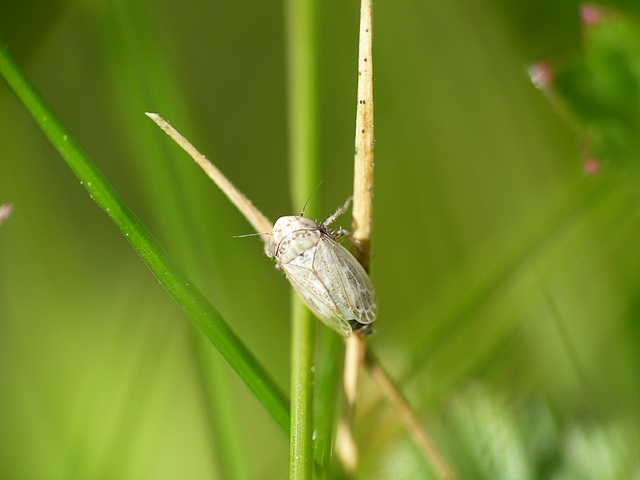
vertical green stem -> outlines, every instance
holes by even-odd
[[[312,475],[314,458],[313,451],[313,366],[315,339],[315,327],[314,318],[300,299],[294,293],[291,303],[292,307],[291,390],[292,401],[291,406],[290,461],[290,479],[311,479]]]
[[[317,69],[315,30],[315,0],[288,0],[286,4],[288,105],[290,189],[293,207],[300,210],[318,183],[319,171],[318,136],[317,128],[318,120],[318,104],[316,83]],[[306,216],[313,218],[317,213],[318,195],[314,194],[307,207]]]
[[[315,30],[315,0],[287,0],[286,5],[286,27],[288,91],[290,186],[292,202],[295,208],[301,208],[318,182],[318,165],[317,114]],[[312,445],[313,423],[313,375],[312,368],[315,340],[315,324],[311,314],[295,294],[292,300],[292,357],[291,390],[290,479],[311,479],[313,471],[313,450]],[[318,195],[307,205],[307,215],[314,219],[317,214]]]

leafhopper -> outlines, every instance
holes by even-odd
[[[278,267],[283,270],[296,292],[313,313],[324,323],[345,337],[350,336],[353,330],[365,328],[373,322],[377,315],[377,298],[372,284],[365,270],[350,252],[336,241],[336,234],[330,232],[327,227],[331,223],[345,210],[349,200],[345,205],[320,225],[313,221],[302,216],[283,216],[276,221],[266,255],[275,259]]]

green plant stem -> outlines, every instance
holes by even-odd
[[[317,215],[320,195],[316,193],[310,198],[309,197],[319,183],[318,124],[318,104],[316,83],[315,20],[316,0],[287,0],[286,4],[287,52],[288,104],[289,165],[291,182],[289,187],[294,208],[299,209],[309,200],[305,213],[306,217],[313,218]]]
[[[292,203],[297,209],[302,207],[318,182],[319,162],[317,132],[317,119],[318,105],[316,87],[315,15],[316,5],[314,0],[289,0],[285,3],[287,38],[288,110],[289,133],[290,187]],[[292,395],[290,449],[290,479],[311,479],[313,472],[313,371],[312,373],[315,339],[315,319],[295,294],[292,301],[292,358],[291,389]],[[314,196],[307,206],[307,215],[313,218],[317,215],[318,196]]]
[[[292,318],[292,333],[291,337],[292,347],[291,423],[290,444],[290,479],[312,479],[314,457],[313,452],[313,386],[314,382],[313,373],[313,362],[315,346],[315,318],[295,293],[291,298]]]
[[[269,374],[208,301],[178,269],[165,251],[125,204],[37,91],[6,50],[2,48],[0,52],[0,74],[22,103],[80,181],[91,197],[118,227],[160,282],[181,307],[192,322],[202,331],[261,402],[274,419],[287,432],[289,428],[289,405],[286,397]]]
[[[339,379],[342,367],[341,356],[344,349],[344,343],[341,336],[326,328],[325,334],[320,337],[317,356],[315,380],[314,428],[315,432],[314,441],[314,454],[316,463],[323,468],[329,468],[331,464],[333,438],[337,400],[340,394]]]

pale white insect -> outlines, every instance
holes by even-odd
[[[365,270],[349,251],[336,241],[327,228],[346,208],[349,201],[340,209],[320,225],[309,219],[299,216],[281,216],[275,223],[267,254],[275,259],[300,297],[313,313],[328,326],[347,338],[351,335],[353,328],[362,328],[374,321],[377,314],[377,298],[372,284]]]

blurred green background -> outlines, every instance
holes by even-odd
[[[640,181],[631,163],[611,159],[593,177],[583,173],[585,123],[568,121],[527,76],[528,65],[545,58],[566,67],[579,61],[582,35],[577,1],[517,2],[474,0],[467,2],[376,2],[374,47],[376,164],[372,276],[381,305],[372,346],[464,478],[629,478],[638,444],[640,380]],[[301,210],[288,195],[284,5],[279,2],[127,1],[5,2],[0,9],[0,37],[110,182],[286,390],[289,383],[289,284],[264,255],[258,238],[232,238],[252,228],[208,179],[143,113],[157,111],[179,129],[272,219]],[[187,320],[104,213],[99,210],[6,86],[0,83],[0,203],[13,203],[14,213],[0,228],[0,469],[4,478],[225,478],[215,454],[225,450],[210,415],[207,379],[201,374],[198,337]],[[329,0],[318,9],[319,94],[321,105],[322,210],[328,216],[351,193],[359,4]],[[248,478],[284,478],[288,467],[288,439],[228,367],[221,366],[215,381],[226,385],[218,407],[236,428]],[[428,469],[374,386],[365,378],[360,409],[361,478],[429,478]],[[628,13],[638,15],[638,6],[619,4]],[[629,107],[637,113],[640,103],[632,96]]]

